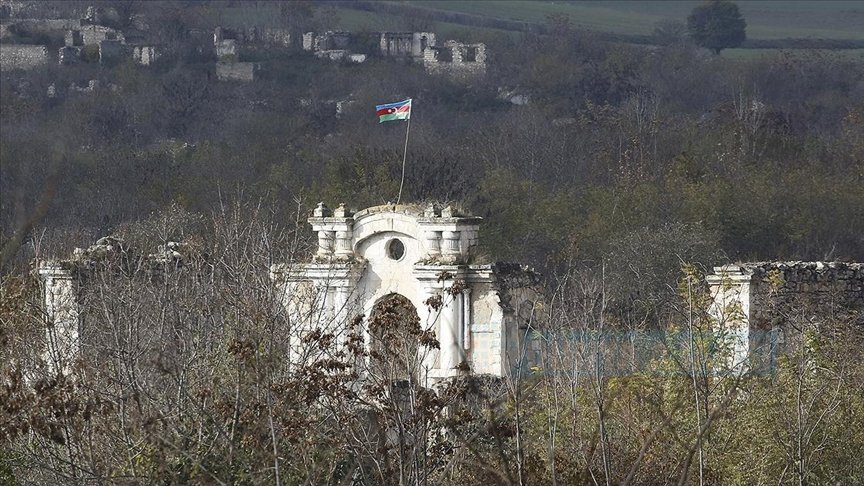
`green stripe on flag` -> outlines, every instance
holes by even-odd
[[[409,118],[411,112],[402,112],[398,113],[383,115],[379,115],[379,123],[382,122],[396,120],[404,120]]]

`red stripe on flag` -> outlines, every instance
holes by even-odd
[[[387,108],[381,109],[376,111],[376,116],[380,116],[399,113],[405,113],[410,112],[410,104],[407,104],[397,108]]]

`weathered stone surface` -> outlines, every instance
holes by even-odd
[[[334,212],[321,202],[309,220],[318,237],[318,248],[311,263],[273,266],[271,276],[285,285],[285,304],[295,324],[305,330],[324,329],[341,335],[349,331],[350,317],[361,314],[370,316],[378,302],[396,295],[408,300],[417,311],[423,326],[434,331],[441,349],[426,350],[421,357],[432,381],[455,376],[460,363],[468,364],[477,373],[503,376],[510,370],[517,355],[520,318],[514,310],[524,301],[537,299],[540,293],[538,281],[531,271],[518,265],[491,265],[478,262],[474,250],[478,241],[480,218],[461,214],[453,206],[439,212],[435,206],[397,205],[381,205],[353,213],[341,203]],[[441,298],[441,309],[431,308],[425,303],[430,299]],[[367,335],[367,347],[373,345]]]
[[[789,323],[802,320],[811,323],[817,323],[831,316],[844,315],[857,325],[864,325],[864,264],[843,262],[793,262],[760,262],[733,264],[714,268],[713,273],[706,278],[714,301],[711,311],[720,325],[732,330],[737,339],[735,355],[737,361],[744,362],[753,354],[763,353],[764,348],[770,344],[766,340],[783,340]]]
[[[455,78],[468,79],[485,75],[486,69],[486,44],[466,44],[455,41],[446,41],[443,46],[428,47],[424,52],[423,60],[426,71],[431,74],[440,74]]]
[[[134,46],[132,50],[133,60],[138,64],[145,66],[149,66],[158,60],[161,55],[159,48],[155,46],[146,46],[143,45],[139,46]]]
[[[0,44],[0,71],[10,71],[18,69],[27,70],[48,64],[49,60],[47,47],[39,45],[27,45],[19,44],[15,45],[7,44]]]
[[[381,32],[379,46],[381,55],[388,57],[397,57],[422,58],[427,47],[431,47],[436,45],[436,37],[434,33],[426,32]]]
[[[116,41],[121,44],[125,44],[125,36],[120,32],[111,28],[99,25],[87,25],[80,28],[80,34],[82,39],[83,45],[98,45],[103,41]]]

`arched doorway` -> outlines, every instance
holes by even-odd
[[[416,376],[420,366],[419,346],[425,335],[415,306],[406,297],[395,293],[384,296],[374,304],[368,322],[368,328],[370,339],[370,374],[383,382],[400,382]]]

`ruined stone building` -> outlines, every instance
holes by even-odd
[[[471,78],[485,75],[486,69],[486,45],[481,43],[473,44],[466,44],[453,41],[448,41],[439,47],[434,46],[426,49],[424,53],[423,61],[426,71],[431,74],[441,74],[456,78]]]
[[[333,61],[339,61],[346,60],[356,63],[362,63],[367,59],[367,55],[363,53],[352,52],[352,44],[355,44],[355,35],[349,32],[337,31],[328,31],[323,33],[307,32],[303,34],[301,46],[304,51],[312,52],[316,57]]]
[[[713,273],[706,278],[713,300],[711,312],[721,326],[730,332],[733,340],[733,367],[773,367],[777,354],[782,352],[791,333],[800,332],[792,327],[801,324],[818,326],[830,317],[840,317],[864,329],[864,263],[828,262],[758,262],[726,265],[714,268]]]
[[[5,44],[0,44],[0,71],[10,71],[18,69],[27,70],[46,65],[49,61],[48,51],[45,46],[37,45]]]
[[[489,264],[477,257],[476,248],[480,235],[480,218],[462,214],[449,207],[440,210],[434,206],[388,205],[369,208],[352,214],[342,204],[332,213],[322,202],[308,221],[318,236],[318,248],[312,262],[290,265],[277,265],[272,268],[273,278],[285,285],[285,302],[294,325],[309,333],[323,325],[341,336],[349,331],[350,319],[355,315],[373,316],[383,306],[397,298],[416,310],[422,328],[434,331],[441,349],[421,350],[425,377],[434,381],[456,375],[460,365],[468,365],[476,373],[503,377],[513,368],[527,323],[516,311],[522,304],[535,302],[540,294],[538,280],[532,272],[517,265]],[[437,310],[427,304],[428,299],[441,297],[442,307]],[[374,347],[375,336],[366,334],[365,339],[368,346]]]
[[[269,280],[287,319],[291,343],[291,364],[304,360],[307,335],[323,332],[335,335],[333,347],[344,345],[347,336],[361,333],[363,346],[370,350],[381,344],[366,323],[395,303],[408,308],[419,320],[420,328],[433,334],[439,343],[438,347],[417,346],[413,351],[422,365],[422,379],[433,383],[451,377],[468,368],[478,374],[501,377],[531,368],[531,333],[543,327],[534,311],[542,308],[543,294],[537,274],[517,264],[490,263],[478,251],[482,220],[449,207],[387,204],[351,213],[343,204],[332,211],[321,202],[307,221],[318,238],[315,253],[296,263],[278,263],[269,268]],[[789,338],[802,332],[795,327],[802,323],[817,329],[835,319],[864,328],[864,263],[766,262],[719,266],[706,279],[712,303],[709,310],[719,335],[731,339],[731,369],[748,370],[771,366]],[[85,283],[75,269],[97,268],[100,260],[119,251],[121,242],[106,236],[87,250],[77,250],[71,260],[42,262],[37,269],[45,287],[44,308],[49,321],[47,342],[54,362],[69,363],[79,351],[80,322],[79,303]],[[159,273],[184,260],[182,243],[168,243],[141,261]]]
[[[512,371],[531,316],[522,311],[540,298],[539,281],[534,272],[515,264],[492,264],[484,261],[477,252],[481,219],[447,208],[400,205],[377,206],[351,214],[343,205],[332,212],[321,203],[309,221],[318,238],[318,249],[306,263],[273,265],[269,276],[283,297],[293,342],[291,362],[302,359],[305,334],[326,330],[342,338],[351,331],[356,315],[373,316],[384,306],[398,300],[417,312],[422,329],[432,332],[441,345],[439,349],[417,349],[423,366],[423,379],[433,382],[458,374],[465,364],[478,374],[503,376]],[[106,236],[86,250],[78,249],[70,260],[41,262],[37,271],[45,287],[44,306],[49,322],[47,340],[52,361],[66,370],[79,351],[79,338],[83,331],[79,306],[83,295],[100,298],[84,291],[89,277],[108,258],[123,258],[120,241]],[[170,243],[140,262],[158,269],[182,260],[182,244]],[[370,349],[376,346],[376,336],[365,333],[364,342]],[[441,299],[439,309],[429,305],[429,299]]]
[[[391,57],[417,59],[422,59],[425,51],[428,47],[432,47],[436,45],[436,38],[434,33],[424,32],[382,32],[380,35],[380,54],[386,57]]]

